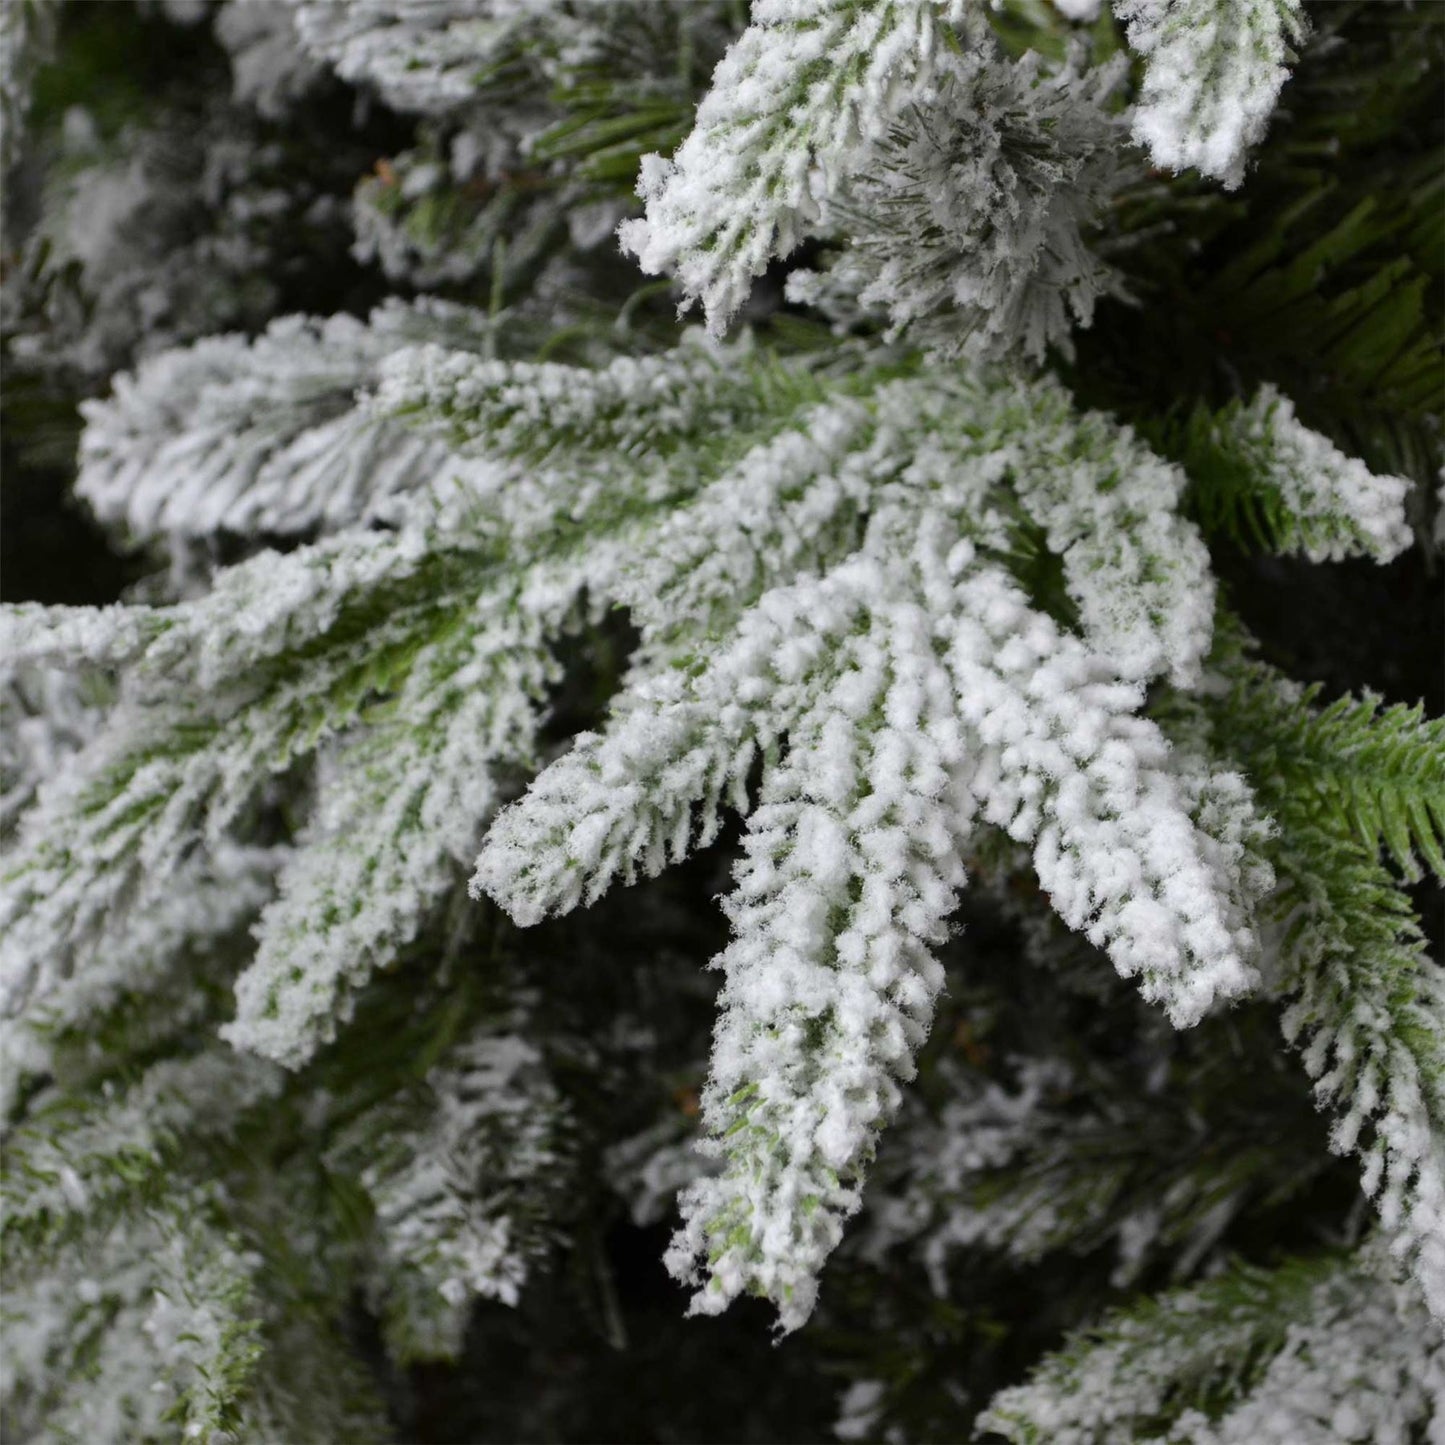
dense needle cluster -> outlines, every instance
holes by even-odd
[[[1167,407],[1110,404],[1135,358],[1094,366],[1112,326],[1140,325],[1188,231],[1247,223],[1196,176],[1240,187],[1308,27],[1295,0],[1152,0],[989,7],[966,0],[624,0],[229,0],[209,10],[172,2],[146,24],[208,27],[233,90],[183,101],[205,124],[187,139],[35,103],[37,220],[2,307],[8,366],[81,391],[74,494],[151,575],[107,607],[8,604],[1,613],[0,1103],[4,1109],[5,1428],[19,1440],[375,1440],[397,1431],[397,1381],[355,1346],[361,1310],[393,1366],[465,1358],[488,1307],[519,1311],[562,1256],[597,1275],[604,1211],[651,1223],[677,1207],[665,1263],[705,1315],[758,1295],[787,1333],[830,1311],[827,1280],[901,1270],[929,1302],[891,1326],[880,1287],[868,1335],[947,1339],[960,1281],[1072,1256],[1112,1261],[1082,1303],[1040,1305],[1038,1334],[1065,1345],[949,1395],[953,1418],[1017,1441],[1405,1441],[1445,1409],[1445,985],[1406,890],[1445,870],[1445,724],[1368,693],[1330,703],[1265,660],[1216,577],[1210,544],[1228,538],[1309,562],[1393,562],[1423,533],[1419,456],[1331,424],[1307,367],[1183,373]],[[674,939],[658,889],[711,855],[731,861],[716,952],[577,945],[564,920],[629,884]],[[357,175],[349,202],[284,165],[286,138],[343,91],[408,146]],[[267,269],[302,214],[310,236],[347,220],[358,281],[336,315],[282,314]],[[880,1355],[846,1364],[840,1438],[940,1439],[954,1424],[904,1425],[915,1377]],[[3,7],[5,159],[18,155],[30,80],[69,33],[48,2]],[[1316,1186],[1374,1202],[1336,1209],[1284,1259],[1269,1231]],[[626,999],[604,1007],[559,981],[558,953],[598,947]],[[719,978],[710,1051],[682,1026],[704,964]],[[1007,935],[1005,970],[955,940],[960,907]],[[207,222],[188,226],[187,144],[206,156]],[[980,1311],[973,1359],[1009,1329]],[[1328,1153],[1357,1157],[1358,1191]]]

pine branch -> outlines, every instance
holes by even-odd
[[[429,1073],[424,1088],[401,1091],[354,1118],[326,1154],[328,1168],[354,1175],[373,1212],[371,1247],[376,1258],[377,1294],[393,1354],[400,1361],[457,1357],[475,1298],[486,1297],[515,1306],[528,1278],[556,1242],[570,1182],[573,1120],[536,1047],[501,1020],[491,1020],[455,1045]]]
[[[825,211],[825,221],[848,240],[826,273],[794,272],[787,283],[788,298],[815,303],[838,323],[856,323],[881,312],[890,322],[888,337],[906,336],[939,357],[1001,357],[1016,352],[1040,362],[1049,346],[1071,355],[1070,324],[1090,325],[1098,296],[1123,293],[1117,275],[1084,242],[1132,171],[1121,154],[1123,123],[1108,104],[1123,75],[1120,63],[1085,72],[1077,61],[1045,71],[1036,52],[1009,66],[982,46],[969,55],[941,59],[935,87],[891,123]]]
[[[1347,556],[1368,556],[1381,563],[1395,559],[1412,541],[1404,507],[1412,484],[1398,476],[1376,476],[1359,460],[1345,456],[1327,439],[1297,422],[1291,402],[1266,384],[1247,405],[1236,401],[1216,415],[1198,407],[1172,445],[1191,475],[1193,507],[1207,531],[1225,530],[1238,540],[1249,540],[1271,551],[1304,553],[1311,561],[1338,560]]]
[[[1229,668],[1230,689],[1214,706],[1219,734],[1250,759],[1251,770],[1273,803],[1288,808],[1290,817],[1340,837],[1354,836],[1371,853],[1383,847],[1396,866],[1412,881],[1420,876],[1417,855],[1438,877],[1445,878],[1445,720],[1426,718],[1421,706],[1388,705],[1374,693],[1343,697],[1319,707],[1320,688],[1292,686],[1262,664],[1241,660]]]
[[[400,500],[428,485],[451,460],[447,452],[394,420],[355,406],[356,394],[375,386],[383,360],[400,346],[444,332],[455,345],[486,346],[492,330],[478,314],[431,301],[378,307],[365,325],[344,314],[321,323],[295,316],[278,321],[254,342],[238,336],[214,337],[185,350],[165,351],[116,379],[110,399],[86,402],[77,491],[102,521],[117,526],[132,545],[179,536],[201,538],[225,532],[264,536],[304,536],[395,514]]]
[[[1260,141],[1288,73],[1286,66],[1306,28],[1300,0],[1115,0],[1114,10],[1126,29],[1130,46],[1147,60],[1143,88],[1133,121],[1135,140],[1147,147],[1156,164],[1178,171],[1190,166],[1234,189],[1243,181],[1246,149]]]
[[[213,1049],[192,1058],[161,1060],[118,1096],[64,1094],[32,1105],[22,1126],[7,1140],[4,1164],[4,1208],[0,1231],[8,1252],[32,1260],[113,1218],[117,1209],[161,1202],[181,1169],[197,1172],[197,1134],[206,1133],[205,1151],[234,1136],[250,1112],[274,1103],[282,1081],[272,1066]]]
[[[1436,1399],[1440,1347],[1410,1293],[1390,1284],[1375,1251],[1291,1261],[1271,1271],[1241,1264],[1203,1285],[1166,1294],[1113,1313],[1044,1361],[1027,1384],[1002,1391],[979,1422],[982,1428],[1014,1441],[1056,1445],[1120,1445],[1143,1438],[1214,1445],[1332,1440],[1344,1419],[1355,1438],[1383,1439],[1429,1420]]]
[[[693,130],[669,162],[656,154],[643,159],[638,193],[647,201],[646,219],[626,223],[618,234],[647,273],[676,272],[688,300],[701,300],[711,329],[721,332],[746,300],[752,282],[775,256],[786,256],[801,240],[825,195],[859,166],[865,143],[878,135],[908,94],[922,91],[948,41],[946,27],[963,16],[957,0],[904,3],[892,0],[759,0],[749,29],[728,49],[698,110]]]
[[[344,535],[226,570],[208,595],[168,610],[122,609],[100,619],[22,613],[11,622],[23,657],[38,662],[75,652],[124,669],[124,698],[110,725],[35,812],[8,886],[5,974],[11,1009],[34,1010],[120,938],[150,943],[148,904],[199,839],[211,850],[244,825],[258,782],[319,757],[315,817],[284,864],[224,1036],[296,1068],[339,1031],[359,990],[418,935],[498,799],[497,772],[528,763],[557,638],[608,603],[626,605],[643,638],[606,732],[552,765],[485,840],[477,880],[525,923],[676,858],[716,828],[716,810],[761,755],[766,806],[752,821],[761,859],[785,837],[768,817],[822,806],[802,765],[811,734],[821,778],[848,756],[927,775],[894,805],[860,796],[836,816],[864,902],[876,885],[906,955],[896,995],[838,973],[878,1014],[880,1037],[856,1040],[866,1097],[825,1158],[840,1182],[811,1223],[795,1213],[784,1170],[777,1198],[799,1232],[791,1245],[729,1276],[728,1299],[749,1271],[796,1325],[807,1313],[816,1269],[831,1246],[927,1020],[937,967],[924,951],[949,907],[965,820],[975,809],[1036,849],[1035,865],[1062,916],[1108,949],[1118,969],[1184,1024],[1252,984],[1251,877],[1240,871],[1234,837],[1249,803],[1174,774],[1126,676],[1190,675],[1208,640],[1204,549],[1174,509],[1184,480],[1104,416],[1075,414],[1053,384],[861,369],[824,379],[810,364],[687,348],[595,372],[416,349],[387,362],[374,413],[410,412],[476,454],[470,489],[417,498],[400,531]],[[747,1056],[758,999],[771,996],[763,960],[777,859],[741,877],[740,941],[725,958],[741,1006],[720,1037],[719,1078],[709,1118],[731,1128],[726,1099],[754,1078]],[[1060,632],[1005,576],[1022,515],[1058,548],[1086,642]],[[799,1109],[822,1110],[851,1065],[813,1039],[790,1074]],[[896,882],[893,842],[926,817],[928,884]],[[964,759],[958,818],[945,826],[940,788]],[[819,862],[810,843],[791,865],[800,885]],[[763,1119],[738,1144],[775,1137]],[[777,1235],[746,1220],[749,1241]]]
[[[1441,754],[1434,727],[1403,708],[1379,715],[1377,702],[1344,700],[1322,714],[1312,714],[1307,694],[1225,646],[1223,668],[1234,689],[1221,689],[1212,721],[1218,741],[1238,751],[1279,831],[1264,849],[1280,880],[1269,907],[1277,925],[1268,945],[1272,990],[1288,1002],[1282,1021],[1286,1039],[1300,1050],[1319,1102],[1337,1115],[1331,1147],[1361,1156],[1366,1195],[1377,1196],[1381,1219],[1416,1272],[1432,1311],[1445,1311],[1445,1291],[1434,1246],[1442,1227],[1438,1209],[1445,1187],[1445,974],[1428,956],[1409,900],[1379,856],[1381,837],[1413,872],[1409,827],[1424,828],[1426,858],[1438,849],[1438,776]]]
[[[1036,1350],[1076,1333],[986,1418],[1015,1439],[1298,1444],[1419,1434],[1442,1391],[1445,991],[1400,883],[1445,865],[1445,732],[1370,693],[1328,705],[1244,656],[1192,518],[1316,560],[1402,553],[1409,485],[1436,475],[1439,21],[1403,7],[1327,6],[1286,90],[1305,20],[1296,0],[1005,2],[996,23],[960,0],[667,0],[165,2],[139,18],[65,11],[15,184],[25,243],[0,297],[6,355],[53,395],[133,364],[84,414],[80,492],[120,542],[171,562],[117,607],[0,610],[0,819],[15,830],[0,878],[0,1098],[5,1120],[3,1433],[21,1439],[342,1441],[471,1424],[475,1377],[487,1378],[485,1434],[573,1437],[591,1328],[688,1404],[682,1415],[596,1417],[617,1438],[688,1438],[727,1379],[728,1328],[636,1336],[623,1207],[651,1225],[682,1186],[669,1264],[709,1313],[747,1292],[770,1299],[785,1330],[822,1316],[778,1379],[845,1371],[844,1434],[954,1439]],[[681,330],[610,245],[641,153],[648,155],[626,246],[722,329],[746,306],[756,333],[729,346]],[[1356,1236],[1351,1170],[1323,1146],[1357,1156],[1383,1224],[1378,1246],[1267,1270],[1226,1260]],[[1250,184],[1246,204],[1197,179],[1146,178],[1119,139],[1130,124],[1160,166]],[[1194,1280],[1077,1332],[1123,1284]],[[951,918],[968,872],[985,890],[949,978]],[[30,52],[0,55],[6,150]],[[1132,110],[1114,98],[1125,34],[1140,60]],[[788,1433],[760,1391],[738,1436]],[[807,240],[820,276],[774,267]],[[342,315],[273,318],[329,297]],[[1305,1068],[1285,1070],[1274,1009]],[[564,1353],[584,1368],[530,1388]]]

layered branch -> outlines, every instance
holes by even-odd
[[[1354,1256],[1291,1261],[1272,1272],[1240,1264],[1205,1284],[1172,1292],[1114,1313],[1093,1329],[1079,1334],[1037,1369],[1030,1382],[998,1394],[979,1424],[1020,1445],[1119,1445],[1145,1439],[1173,1445],[1326,1445],[1340,1439],[1403,1439],[1433,1418],[1445,1376],[1439,1341],[1409,1289],[1391,1283],[1376,1250]]]
[[[670,161],[654,154],[643,160],[638,192],[647,203],[646,218],[625,223],[619,234],[646,273],[675,272],[687,300],[701,302],[712,330],[722,332],[746,300],[752,284],[773,258],[789,254],[818,219],[822,202],[851,173],[909,96],[923,93],[947,44],[945,30],[964,10],[957,0],[761,0],[753,8],[752,23],[725,55],[698,110],[693,129]]]

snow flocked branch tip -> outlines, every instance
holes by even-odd
[[[593,899],[614,880],[657,871],[711,833],[759,755],[771,807],[822,807],[780,745],[853,728],[851,754],[894,757],[885,727],[896,674],[954,677],[950,716],[930,683],[931,748],[956,729],[963,819],[978,814],[1026,845],[1061,917],[1104,947],[1120,971],[1183,1026],[1253,984],[1246,793],[1193,776],[1138,714],[1147,678],[1195,679],[1209,641],[1211,589],[1202,542],[1178,511],[1184,477],[1107,416],[1077,412],[1058,383],[888,364],[830,376],[744,348],[685,347],[598,370],[491,361],[471,351],[407,348],[382,364],[380,393],[361,413],[413,416],[455,453],[460,496],[443,515],[430,491],[405,501],[399,531],[352,531],[222,571],[210,594],[172,608],[11,615],[33,661],[77,653],[119,666],[121,698],[101,736],[32,813],[4,900],[3,983],[12,1011],[36,1015],[120,947],[140,946],[146,902],[198,835],[218,849],[262,779],[319,753],[317,802],[260,923],[260,948],[240,978],[230,1040],[296,1067],[339,1030],[360,987],[416,936],[495,806],[494,768],[527,766],[558,636],[608,605],[627,606],[642,638],[607,725],[549,767],[485,835],[475,881],[524,923]],[[907,1072],[937,985],[929,945],[959,878],[955,851],[922,859],[939,884],[891,903],[898,973],[846,960],[828,935],[807,956],[815,983],[831,970],[848,1001],[818,1012],[859,1034],[808,1027],[776,1084],[803,1115],[841,1091],[858,1106],[833,1135],[790,1145],[796,1166],[753,1199],[723,1287],[762,1287],[796,1323]],[[741,935],[724,965],[737,978],[720,1041],[749,1037],[772,995],[747,938],[772,926],[758,870],[733,906]],[[1007,578],[1022,517],[1059,553],[1080,629],[1062,631]],[[839,825],[861,889],[891,889],[915,865],[872,854],[873,824]],[[730,1088],[708,1116],[732,1128],[727,1099],[758,1083],[739,1148],[775,1137],[765,1075]],[[798,1180],[827,1181],[824,1166],[839,1178],[795,1235],[775,1227]],[[703,1233],[734,1213],[743,1162],[694,1211]],[[852,722],[832,705],[844,679],[869,676],[875,702]],[[936,630],[905,659],[883,647],[880,616],[910,637],[925,614]],[[720,1051],[720,1079],[765,1061],[740,1042]],[[904,811],[936,808],[931,783]],[[787,853],[799,881],[812,853]]]
[[[1293,59],[1292,47],[1303,38],[1306,26],[1301,0],[1114,0],[1114,12],[1125,25],[1130,46],[1145,59],[1143,90],[1133,114],[1133,134],[1158,165],[1177,171],[1194,168],[1234,190],[1243,181],[1247,149],[1262,138]]]
[[[1236,400],[1216,414],[1201,407],[1187,423],[1184,447],[1187,465],[1197,485],[1200,513],[1211,523],[1232,523],[1238,532],[1250,528],[1274,551],[1302,554],[1315,563],[1364,556],[1381,563],[1392,561],[1410,545],[1412,534],[1404,508],[1413,484],[1405,477],[1372,473],[1362,460],[1343,454],[1328,438],[1302,425],[1291,400],[1267,383],[1248,401]]]
[[[315,57],[328,63],[347,82],[374,86],[390,106],[407,112],[444,113],[477,103],[479,79],[506,49],[516,32],[562,8],[552,0],[529,0],[524,4],[479,3],[475,0],[426,0],[422,3],[400,4],[395,0],[350,0],[344,5],[328,0],[289,0],[299,43]]]
[[[790,253],[819,218],[821,203],[866,157],[868,143],[877,139],[907,100],[927,87],[940,54],[950,42],[943,29],[967,21],[967,0],[754,0],[751,24],[726,53],[697,112],[693,129],[670,161],[656,154],[644,157],[638,191],[647,204],[645,217],[622,224],[620,241],[648,274],[675,273],[688,299],[701,301],[711,330],[725,330],[772,259]]]
[[[295,315],[280,319],[254,340],[227,334],[153,356],[113,379],[111,397],[81,402],[84,420],[76,489],[102,522],[117,526],[132,544],[220,534],[293,536],[341,528],[380,516],[396,518],[399,500],[420,490],[454,459],[446,449],[393,419],[357,406],[356,396],[375,387],[383,362],[401,346],[445,334],[453,346],[485,346],[491,330],[479,313],[424,298],[412,303],[386,302],[364,322],[343,314],[322,321]]]
[[[422,1084],[360,1113],[327,1152],[327,1166],[354,1173],[374,1210],[375,1289],[389,1341],[398,1361],[455,1359],[460,1353],[475,1299],[482,1297],[513,1305],[556,1236],[558,1212],[571,1183],[573,1122],[568,1105],[551,1077],[541,1050],[525,1036],[523,1010],[514,1008],[476,1028],[449,1051]]]
[[[863,1176],[928,1027],[942,971],[931,953],[963,878],[960,854],[977,812],[1034,846],[1041,879],[1072,926],[1082,927],[1182,1025],[1253,984],[1246,904],[1266,879],[1244,873],[1240,848],[1202,839],[1167,768],[1167,750],[1152,725],[1130,716],[1141,696],[1045,619],[965,542],[951,547],[958,582],[947,579],[948,524],[939,518],[914,524],[885,510],[875,515],[860,553],[823,579],[765,593],[735,652],[661,697],[633,697],[604,735],[545,769],[527,796],[502,815],[481,854],[477,881],[522,923],[595,897],[614,877],[654,870],[688,844],[690,805],[700,797],[717,807],[727,778],[746,768],[746,733],[788,734],[787,760],[767,762],[730,911],[736,939],[717,961],[728,977],[704,1116],[725,1170],[691,1188],[668,1263],[680,1277],[706,1281],[695,1307],[714,1312],[745,1289],[773,1299],[786,1329],[802,1324],[813,1306],[817,1273],[858,1204]],[[718,704],[726,695],[762,708],[762,720]],[[784,697],[785,725],[767,706]],[[629,825],[660,808],[660,822]]]
[[[974,805],[954,772],[963,760],[950,679],[933,646],[931,618],[874,563],[855,563],[836,574],[839,603],[856,618],[854,634],[830,658],[830,680],[790,728],[787,758],[766,773],[758,808],[750,817],[734,896],[727,903],[735,940],[715,963],[726,975],[710,1080],[702,1102],[713,1150],[727,1160],[722,1174],[693,1184],[682,1197],[684,1225],[667,1256],[678,1277],[697,1281],[696,1258],[706,1257],[706,1283],[693,1308],[716,1313],[744,1288],[775,1301],[783,1328],[795,1328],[811,1313],[820,1269],[859,1202],[862,1181],[880,1130],[898,1108],[900,1083],[913,1076],[913,1054],[927,1032],[943,969],[931,955],[965,876],[958,855]]]

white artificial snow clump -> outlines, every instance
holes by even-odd
[[[790,729],[787,761],[769,775],[749,825],[729,911],[735,940],[716,962],[726,979],[704,1114],[726,1169],[689,1186],[682,1199],[684,1225],[667,1256],[678,1277],[698,1280],[697,1258],[706,1258],[706,1280],[693,1309],[716,1313],[743,1289],[757,1289],[777,1302],[783,1328],[796,1328],[813,1310],[818,1272],[859,1202],[862,1178],[881,1128],[891,1119],[929,1023],[943,971],[931,954],[965,876],[957,855],[972,812],[959,778],[965,748],[954,718],[951,680],[933,645],[927,612],[892,591],[881,569],[860,565],[847,582],[872,600],[867,630],[842,649],[833,681]]]
[[[1139,695],[994,573],[985,571],[960,583],[960,605],[977,624],[959,630],[951,654],[961,715],[984,749],[971,785],[979,798],[982,817],[1034,849],[1034,867],[1056,913],[1110,955],[1121,976],[1136,979],[1145,997],[1161,1004],[1178,1027],[1193,1025],[1219,999],[1240,996],[1258,982],[1252,959],[1259,946],[1243,906],[1242,858],[1205,850],[1169,761],[1168,743],[1153,724],[1134,715]]]
[[[1186,483],[1183,470],[1156,457],[1127,429],[1097,413],[1076,414],[1062,391],[1040,386],[1032,393],[1037,417],[1013,471],[1021,501],[1045,532],[1049,548],[1063,559],[1064,579],[1090,643],[1125,676],[1142,679],[1165,673],[1178,685],[1191,686],[1199,680],[1212,635],[1215,588],[1204,538],[1178,511]]]
[[[1247,150],[1261,139],[1287,76],[1293,46],[1305,32],[1302,0],[1114,0],[1114,13],[1125,26],[1130,46],[1146,59],[1143,90],[1133,116],[1133,134],[1158,165],[1175,171],[1194,168],[1234,189],[1243,181]]]

